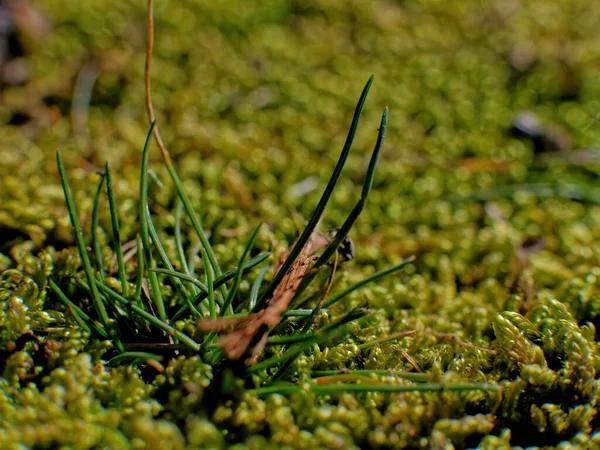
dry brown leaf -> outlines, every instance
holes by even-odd
[[[266,303],[263,309],[244,318],[201,319],[198,323],[198,328],[203,331],[213,331],[220,332],[230,328],[235,328],[219,338],[218,343],[223,349],[226,356],[230,359],[239,359],[260,334],[260,338],[254,349],[252,356],[248,359],[248,364],[254,364],[265,346],[268,338],[268,331],[280,323],[282,314],[286,311],[310,265],[317,258],[313,253],[329,244],[329,238],[319,231],[315,231],[307,242],[297,258],[274,292],[271,298]],[[279,256],[274,268],[277,274],[290,252],[283,252]]]

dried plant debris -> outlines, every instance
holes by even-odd
[[[315,253],[330,243],[329,239],[318,231],[314,231],[311,236],[305,244],[294,262],[275,289],[272,297],[267,300],[262,309],[244,318],[203,319],[198,322],[198,328],[204,331],[223,331],[233,327],[234,330],[219,338],[219,344],[224,350],[227,357],[231,359],[239,359],[253,341],[258,341],[248,362],[253,365],[264,348],[268,337],[268,331],[278,325],[284,312],[288,309],[290,303],[293,299],[300,284],[312,262],[316,261],[318,257]],[[284,252],[279,255],[275,268],[275,273],[278,273],[290,252]]]

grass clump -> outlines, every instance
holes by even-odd
[[[361,197],[353,210],[332,239],[316,229],[348,157],[367,95],[373,80],[371,76],[366,85],[356,108],[349,134],[333,174],[311,218],[289,252],[282,254],[274,277],[259,296],[264,273],[252,281],[255,300],[239,299],[237,295],[244,271],[265,262],[269,254],[260,254],[249,260],[261,227],[255,229],[244,248],[237,267],[223,273],[207,238],[199,239],[203,229],[194,212],[182,206],[190,203],[164,146],[162,152],[178,196],[178,234],[181,234],[182,209],[198,235],[205,274],[199,276],[190,271],[182,244],[178,244],[180,265],[186,272],[176,272],[153,225],[148,194],[148,158],[152,134],[157,138],[155,121],[151,124],[142,153],[139,199],[140,246],[143,253],[138,260],[141,267],[132,289],[126,272],[119,229],[119,224],[109,165],[101,176],[98,193],[106,181],[118,276],[118,288],[102,276],[111,270],[97,264],[103,261],[92,238],[97,267],[92,267],[67,178],[61,153],[57,152],[57,161],[68,210],[86,280],[76,278],[76,282],[91,296],[94,316],[88,314],[66,297],[56,281],[50,280],[50,287],[71,311],[75,320],[93,341],[110,340],[112,348],[106,356],[113,366],[121,363],[148,364],[161,372],[165,371],[159,361],[167,362],[181,353],[197,354],[217,368],[228,365],[226,359],[238,359],[246,353],[250,345],[256,345],[252,357],[247,360],[247,374],[262,374],[262,378],[254,392],[259,395],[275,392],[290,393],[302,388],[289,389],[294,385],[274,385],[299,356],[316,344],[323,345],[345,334],[345,325],[366,316],[367,309],[354,309],[327,325],[314,327],[322,306],[329,307],[350,293],[366,284],[403,268],[409,261],[385,270],[357,283],[324,303],[329,287],[321,295],[322,299],[312,309],[292,310],[292,306],[297,303],[321,270],[330,270],[333,277],[339,259],[335,253],[365,206],[373,182],[376,164],[385,134],[388,112],[384,110],[377,140],[366,175]],[[417,387],[374,386],[361,384],[326,386],[315,386],[311,389],[316,393],[358,390],[363,392],[448,389],[435,382]],[[166,282],[175,288],[175,293],[167,309],[162,291]],[[280,347],[274,355],[256,364],[265,345]],[[193,334],[185,333],[199,318],[201,324]],[[142,348],[160,350],[162,354],[130,350]],[[91,236],[97,236],[97,220],[92,220]],[[94,216],[98,214],[99,194],[94,199]],[[465,385],[457,389],[479,389],[478,385]],[[222,343],[234,335],[234,342],[228,346]],[[139,286],[148,285],[145,299]],[[333,257],[335,261],[331,270],[326,265]],[[217,340],[214,331],[225,334]],[[183,323],[179,330],[170,324]],[[313,253],[324,247],[320,256]],[[164,267],[156,266],[156,257]],[[201,335],[200,330],[213,331]],[[123,342],[126,333],[129,340]]]

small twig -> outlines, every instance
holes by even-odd
[[[407,361],[417,372],[422,373],[424,373],[422,369],[414,359],[403,349],[399,349],[402,355]]]
[[[458,336],[452,334],[435,331],[430,329],[426,329],[425,333],[432,335],[436,337],[444,340],[452,344],[460,347],[465,348],[487,352],[493,354],[497,352],[491,349],[478,346],[462,341]]]
[[[123,262],[128,262],[137,252],[137,247],[136,249],[137,244],[135,239],[127,242],[121,246],[121,250],[123,254]],[[114,273],[118,270],[117,264],[117,260],[116,253],[113,253],[111,258],[110,273]]]
[[[415,335],[417,330],[408,330],[406,331],[400,332],[392,335],[376,339],[359,345],[358,348],[362,350],[370,347],[374,345],[379,343],[383,343],[402,338]]]
[[[148,29],[147,44],[145,64],[145,88],[146,106],[150,124],[156,121],[152,102],[150,77],[152,58],[154,39],[153,3],[153,0],[148,0],[148,10],[147,25]],[[166,160],[170,160],[170,156],[161,138],[158,126],[155,126],[153,132],[155,140],[163,156]]]

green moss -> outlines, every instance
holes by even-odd
[[[223,267],[235,267],[252,230],[263,221],[255,250],[288,249],[302,225],[289,211],[309,217],[341,147],[360,83],[373,72],[378,76],[343,176],[329,206],[323,229],[338,227],[357,201],[380,109],[390,106],[388,131],[369,204],[351,233],[358,257],[340,267],[330,298],[369,275],[414,254],[418,257],[402,271],[354,292],[319,315],[320,326],[330,324],[355,307],[369,306],[369,318],[348,325],[347,334],[306,348],[282,378],[302,388],[288,396],[252,392],[276,372],[269,368],[251,376],[240,375],[241,368],[213,365],[207,354],[184,354],[164,361],[164,368],[141,361],[117,367],[105,363],[114,354],[111,343],[86,330],[48,286],[48,279],[57,280],[63,293],[94,319],[93,302],[78,280],[84,279],[52,157],[57,148],[62,150],[85,236],[89,236],[98,168],[110,162],[123,243],[133,241],[138,230],[138,182],[141,144],[147,130],[143,93],[145,3],[116,1],[45,0],[31,3],[51,25],[45,36],[20,23],[18,34],[30,75],[24,85],[2,85],[0,150],[0,234],[0,447],[5,448],[277,448],[504,448],[534,446],[564,449],[600,445],[597,414],[600,245],[600,216],[596,163],[576,164],[577,158],[592,157],[600,139],[598,121],[600,81],[596,38],[600,11],[584,0],[501,2],[392,2],[388,1],[156,2],[156,36],[152,80],[157,119],[187,191]],[[413,386],[401,373],[424,369],[428,383],[492,383],[499,391],[315,394],[316,370],[370,370],[359,383]],[[178,261],[174,232],[175,190],[152,148],[148,191],[155,225],[170,261]],[[535,112],[548,132],[545,141],[570,141],[557,153],[510,133],[511,119],[523,109]],[[106,196],[100,198],[98,238],[109,284],[121,293]],[[160,289],[168,309],[182,304],[175,286],[166,281]],[[194,230],[184,220],[181,239],[186,250],[196,245]],[[190,336],[195,332],[196,321],[186,316],[171,325]],[[284,345],[269,345],[265,357],[284,355]],[[242,280],[237,297],[249,297],[252,283]],[[138,272],[134,256],[125,266],[131,281]],[[90,95],[89,106],[71,101]],[[200,256],[189,261],[204,270]],[[260,267],[246,273],[254,281]],[[296,331],[289,323],[282,334]],[[22,113],[30,119],[18,126]]]

